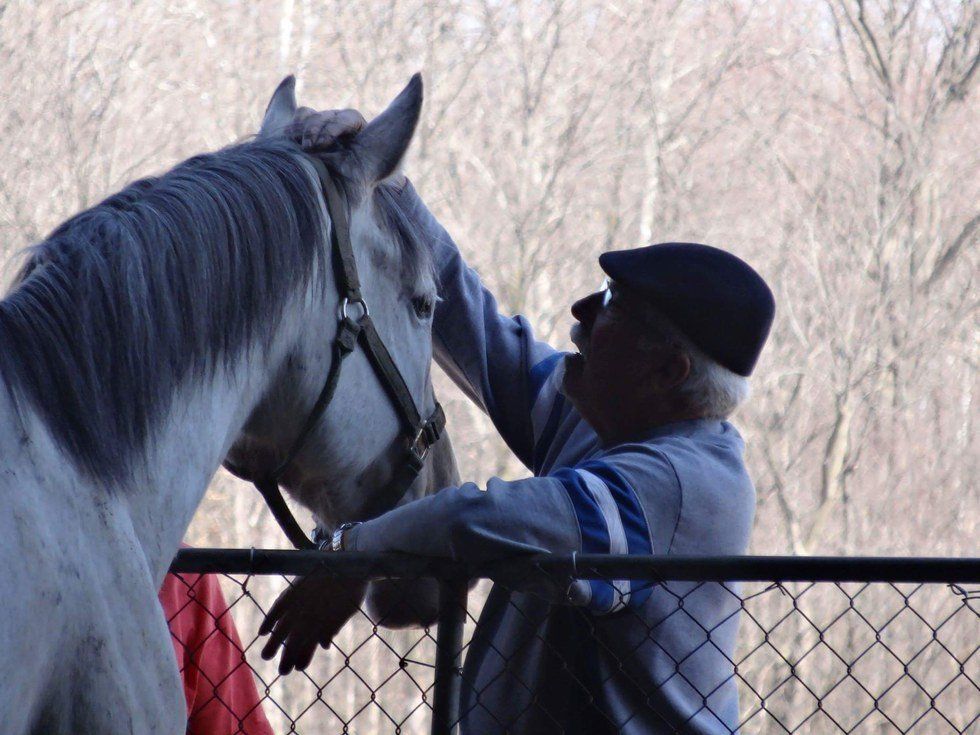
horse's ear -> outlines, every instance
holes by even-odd
[[[295,79],[294,75],[289,75],[280,83],[271,98],[265,113],[259,134],[260,137],[269,137],[283,134],[286,128],[293,120],[297,108],[295,96]]]
[[[369,184],[383,180],[396,171],[408,148],[418,121],[423,97],[422,75],[416,73],[403,90],[390,104],[386,110],[370,122],[355,138],[352,147],[365,182]]]

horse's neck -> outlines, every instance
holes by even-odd
[[[215,370],[212,376],[178,387],[166,417],[153,433],[149,449],[132,464],[132,479],[125,487],[109,491],[104,484],[81,473],[57,444],[38,416],[29,410],[20,420],[0,420],[0,504],[12,505],[14,515],[22,514],[25,533],[33,533],[42,526],[53,544],[70,548],[76,545],[90,546],[96,555],[110,553],[142,554],[150,577],[159,586],[212,477],[255,406],[267,388],[275,366],[298,331],[299,319],[292,324],[280,324],[275,342],[268,352],[245,353],[231,365]],[[17,415],[5,387],[0,383],[0,417]]]
[[[211,479],[248,416],[249,410],[257,401],[267,379],[266,371],[260,362],[243,359],[235,370],[219,372],[207,382],[184,386],[175,397],[167,420],[159,430],[151,451],[137,474],[139,483],[146,483],[147,488],[136,488],[126,497],[135,531],[153,573],[160,581],[169,562],[182,539]]]
[[[222,365],[209,378],[184,384],[176,393],[167,418],[157,432],[143,464],[142,479],[148,486],[145,493],[138,488],[128,495],[133,526],[155,578],[161,581],[213,476],[239,436],[253,411],[278,377],[286,356],[298,343],[307,330],[320,330],[323,314],[310,293],[299,294],[284,307],[281,319],[269,327],[275,337],[266,349],[253,348],[245,351],[232,361],[218,360]]]

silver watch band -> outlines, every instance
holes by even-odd
[[[335,531],[331,539],[330,546],[330,551],[340,551],[344,550],[343,539],[343,534],[357,525],[359,525],[359,522],[348,522],[340,525]]]

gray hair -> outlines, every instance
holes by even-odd
[[[686,354],[690,361],[690,373],[679,387],[679,391],[704,417],[722,419],[731,415],[741,403],[747,399],[750,393],[749,379],[737,374],[723,366],[709,356],[666,317],[653,307],[644,305],[641,318],[659,332],[657,341],[664,340]],[[653,339],[644,337],[640,345],[641,349],[649,350],[653,345]]]

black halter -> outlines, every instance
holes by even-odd
[[[253,483],[260,492],[286,536],[297,549],[317,548],[294,518],[281,494],[279,483],[289,464],[293,461],[329,404],[335,392],[344,360],[360,343],[399,416],[406,442],[403,460],[392,481],[370,498],[363,514],[364,519],[375,517],[397,505],[422,470],[428,451],[440,437],[445,425],[445,416],[438,401],[432,414],[425,421],[421,418],[408,387],[376,329],[361,291],[343,197],[325,165],[315,157],[309,156],[319,176],[331,222],[331,241],[336,287],[341,300],[338,331],[333,346],[332,362],[322,389],[302,428],[280,464],[266,476],[250,477],[244,469],[225,459],[224,467],[237,477]],[[349,313],[351,305],[359,307],[360,315],[356,320]]]

